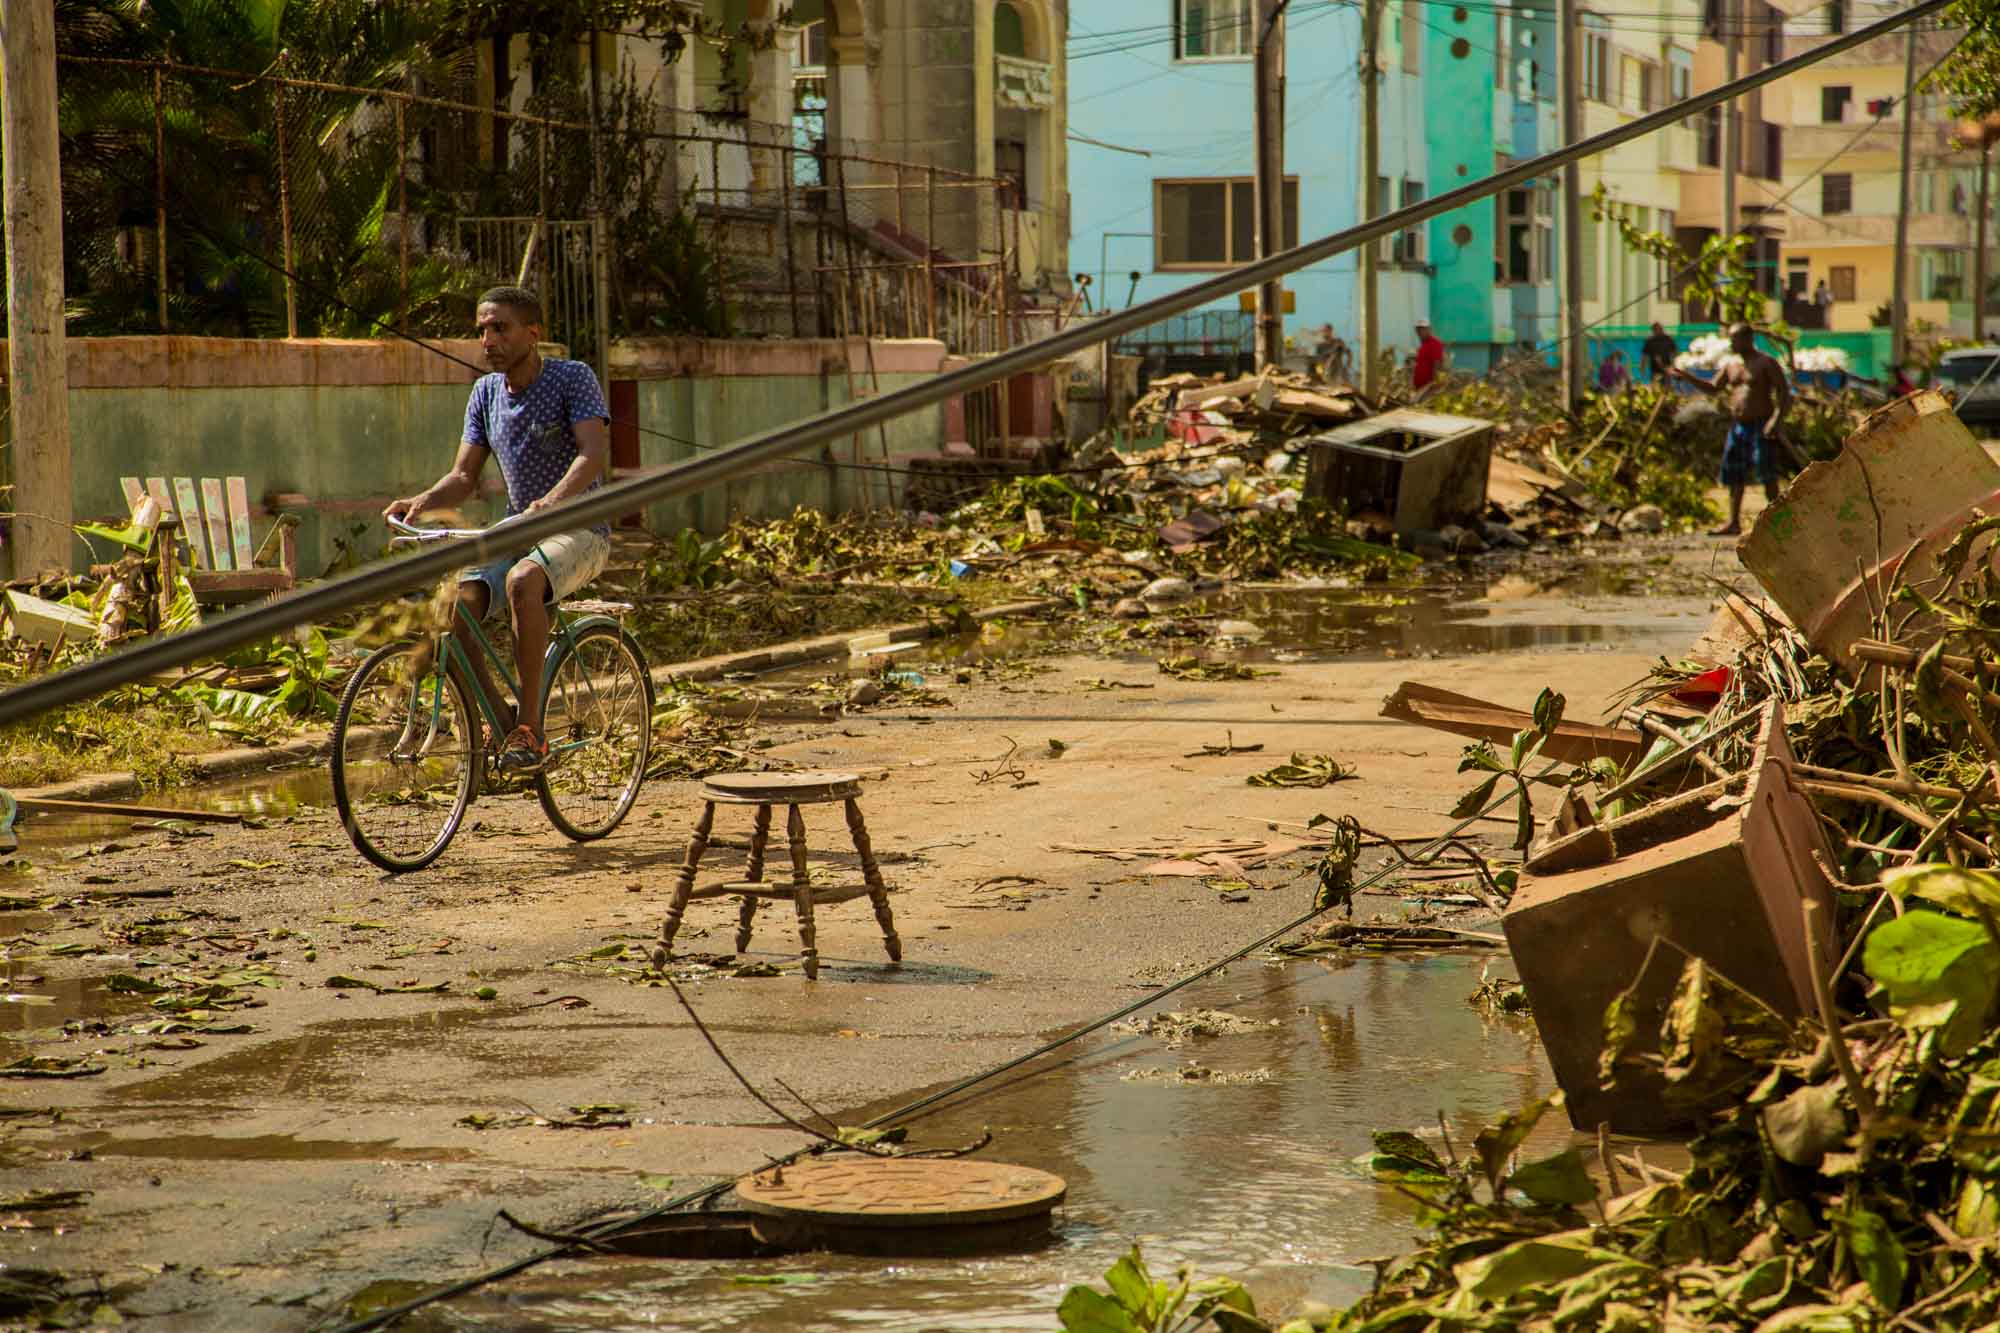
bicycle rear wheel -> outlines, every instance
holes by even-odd
[[[440,664],[435,644],[427,642],[390,644],[368,657],[356,671],[343,694],[332,733],[331,777],[336,807],[352,842],[366,859],[393,873],[414,872],[437,858],[454,835],[477,787],[482,755],[478,728],[457,673]]]
[[[642,783],[649,758],[653,693],[643,654],[629,634],[607,623],[584,629],[550,669],[544,695],[544,733],[549,745],[549,764],[537,777],[537,791],[551,824],[573,840],[593,840],[608,835],[627,815]]]

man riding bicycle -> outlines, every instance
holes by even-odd
[[[487,456],[497,454],[508,497],[507,517],[543,509],[599,487],[608,451],[608,414],[598,381],[588,364],[539,354],[544,312],[536,296],[519,286],[502,286],[483,293],[476,308],[476,326],[490,372],[477,381],[470,395],[461,444],[451,470],[419,495],[392,501],[383,517],[411,522],[426,509],[454,505],[476,494]],[[503,771],[534,774],[546,763],[548,752],[541,713],[542,668],[551,633],[550,608],[600,574],[610,553],[608,524],[544,539],[524,557],[508,556],[458,574],[457,597],[475,622],[486,619],[505,597],[511,615],[520,694],[498,762]],[[488,696],[503,710],[507,707],[464,618],[453,616],[455,630]]]

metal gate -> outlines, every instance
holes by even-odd
[[[455,248],[481,283],[488,285],[521,284],[540,297],[545,313],[545,338],[564,345],[572,358],[595,363],[599,360],[597,344],[604,311],[598,310],[598,225],[594,219],[563,221],[531,217],[462,217],[456,221]]]

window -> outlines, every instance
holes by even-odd
[[[1608,104],[1612,99],[1610,79],[1612,75],[1611,60],[1612,51],[1609,20],[1594,14],[1581,15],[1582,39],[1582,90],[1585,97]]]
[[[1924,250],[1919,252],[1919,289],[1923,294],[1919,299],[1935,301],[1956,301],[1964,298],[1967,288],[1965,276],[1965,252],[1960,250]]]
[[[996,176],[1007,183],[1003,193],[1004,206],[1019,209],[1026,206],[1027,152],[1025,141],[1016,139],[995,139],[995,160],[994,171]]]
[[[1827,9],[1827,32],[1833,35],[1844,34],[1847,30],[1847,7],[1846,0],[1830,0]]]
[[[994,9],[994,47],[996,55],[1023,58],[1028,56],[1024,21],[1020,12],[1009,0],[997,0]]]
[[[802,70],[822,70],[826,67],[827,39],[827,26],[825,20],[816,20],[803,26],[797,33],[794,60],[795,73]]]
[[[1177,58],[1185,60],[1220,59],[1248,59],[1254,54],[1254,41],[1251,28],[1254,0],[1176,0]]]
[[[1420,223],[1398,232],[1394,241],[1393,262],[1408,265],[1422,265],[1425,261],[1425,235],[1428,224]],[[1408,207],[1421,202],[1426,195],[1423,183],[1404,178],[1401,193],[1401,206]]]
[[[1828,85],[1821,88],[1821,102],[1820,119],[1822,123],[1840,123],[1845,121],[1853,99],[1851,85]]]
[[[1826,173],[1821,178],[1821,204],[1820,211],[1824,216],[1849,213],[1852,207],[1852,176],[1848,173]]]
[[[1254,181],[1248,178],[1198,180],[1166,180],[1154,182],[1156,269],[1219,269],[1251,261],[1256,253]],[[1286,249],[1298,245],[1298,181],[1288,177],[1283,186],[1284,215],[1281,242]]]
[[[1771,5],[1762,5],[1761,21],[1764,25],[1764,65],[1775,64],[1784,60],[1784,26],[1786,15]]]
[[[1834,266],[1829,269],[1829,287],[1836,302],[1850,302],[1856,299],[1856,276],[1857,270],[1855,266]]]
[[[1698,129],[1697,162],[1701,167],[1720,167],[1722,158],[1721,112],[1719,107],[1710,107],[1704,112]]]
[[[1532,285],[1550,281],[1553,271],[1553,222],[1551,196],[1547,190],[1532,185],[1505,190],[1495,197],[1496,217],[1495,283]]]
[[[1801,257],[1793,257],[1786,260],[1786,270],[1785,279],[1787,296],[1803,300],[1807,296],[1809,279],[1809,260]]]
[[[1679,48],[1669,48],[1668,55],[1669,96],[1674,104],[1688,99],[1692,94],[1692,53]]]
[[[1416,75],[1421,73],[1421,60],[1423,20],[1419,6],[1426,0],[1403,0],[1403,11],[1400,32],[1402,51],[1402,67],[1405,73]]]

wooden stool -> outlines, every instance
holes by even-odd
[[[901,961],[901,950],[884,884],[859,807],[860,781],[858,775],[830,772],[719,775],[705,780],[701,791],[706,806],[693,831],[654,955],[655,966],[664,967],[690,900],[735,895],[742,897],[736,952],[747,951],[758,900],[791,898],[797,914],[807,979],[816,979],[818,969],[814,917],[815,905],[844,902],[865,895],[871,900],[890,960]],[[806,833],[801,806],[844,802],[847,826],[862,869],[863,883],[815,888],[809,884]],[[697,869],[708,846],[718,803],[756,806],[746,880],[695,888]],[[793,874],[790,888],[764,883],[763,876],[774,804],[788,805],[787,833]]]

